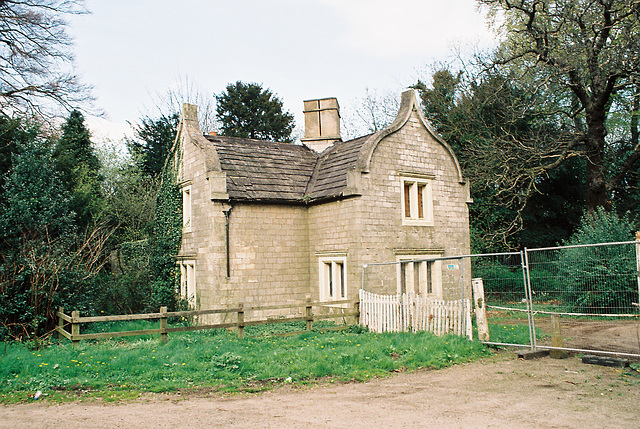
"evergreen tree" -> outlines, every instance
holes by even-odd
[[[71,206],[73,210],[77,215],[77,220],[80,227],[85,228],[94,216],[98,214],[102,206],[101,177],[99,172],[100,168],[100,162],[94,151],[90,138],[90,134],[84,123],[84,117],[79,111],[73,110],[62,128],[62,135],[56,144],[54,155],[56,165],[66,189],[70,191],[72,197]]]
[[[161,115],[157,120],[147,116],[142,118],[139,125],[134,128],[136,140],[129,140],[127,143],[130,151],[136,159],[136,161],[145,173],[152,177],[158,177],[163,167],[169,152],[175,139],[179,120],[179,115],[175,113],[168,115]]]
[[[43,327],[53,307],[54,296],[60,285],[61,267],[65,258],[64,243],[74,232],[74,214],[71,210],[69,195],[65,190],[53,163],[50,150],[44,142],[35,139],[19,147],[19,152],[12,157],[13,166],[2,188],[3,200],[0,207],[0,321],[12,332],[24,331],[29,337]]]
[[[58,173],[52,160],[50,150],[45,143],[34,139],[20,146],[20,153],[14,153],[11,172],[7,177],[2,190],[4,198],[0,220],[0,235],[6,239],[13,237],[37,237],[45,235],[58,236],[73,229],[74,214],[70,206],[70,195],[65,189]]]
[[[295,125],[293,116],[288,112],[284,112],[282,101],[278,98],[268,89],[264,89],[257,83],[244,83],[238,80],[236,83],[227,85],[226,90],[220,94],[215,95],[217,104],[216,109],[221,134],[226,136],[287,142],[293,142],[292,133]]]
[[[562,244],[576,247],[565,248],[558,252],[558,277],[562,283],[561,287],[555,287],[555,290],[564,289],[568,292],[561,297],[571,311],[591,313],[636,313],[631,303],[637,301],[638,295],[636,256],[635,245],[586,247],[580,246],[588,244],[623,242],[632,240],[637,227],[628,214],[619,217],[615,211],[608,212],[602,207],[584,215],[575,233]]]
[[[13,118],[0,114],[0,177],[4,177],[11,170],[12,155],[17,152],[19,147],[35,139],[38,132],[38,127],[32,125],[20,118]]]

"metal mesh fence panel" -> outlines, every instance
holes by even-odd
[[[526,255],[532,299],[533,323],[537,330],[543,333],[537,340],[537,346],[560,348],[571,350],[640,355],[640,326],[638,307],[640,288],[638,265],[637,242],[625,242],[526,250]]]
[[[418,315],[402,305],[418,307],[415,300],[405,295],[423,295],[444,302],[463,300],[466,309],[468,299],[472,301],[471,284],[484,290],[481,296],[486,314],[489,338],[482,340],[490,344],[496,344],[612,354],[640,357],[640,241],[613,243],[534,249],[517,252],[420,259],[405,259],[394,262],[364,265],[361,296],[372,294],[380,297],[360,309],[367,324],[392,327],[385,330],[413,330],[430,324],[433,313]],[[448,329],[447,314],[441,312],[444,318],[436,323]],[[468,332],[470,318],[465,317],[467,325],[457,329]]]
[[[484,289],[484,298],[486,302],[486,313],[488,325],[489,337],[486,342],[493,344],[511,345],[527,347],[531,347],[531,336],[530,317],[524,271],[523,256],[521,252],[475,255],[471,256],[471,273],[475,282],[481,281]]]

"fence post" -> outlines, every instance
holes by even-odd
[[[238,337],[243,339],[244,335],[244,314],[245,316],[244,309],[244,305],[241,303],[239,306],[237,319],[238,327]]]
[[[306,330],[308,331],[312,331],[313,319],[312,301],[310,297],[308,297],[306,301],[306,309],[305,313],[306,317]]]
[[[490,337],[489,336],[488,324],[486,312],[486,302],[485,298],[482,278],[476,278],[472,280],[473,293],[474,299],[474,303],[478,332],[478,339],[481,341],[489,341]]]
[[[638,302],[640,305],[640,231],[636,231],[635,237],[636,243],[636,262],[637,274],[638,294]]]
[[[80,318],[79,312],[78,310],[74,310],[73,312],[72,310],[72,318],[71,335],[72,345],[76,345],[79,341],[78,337],[80,334],[80,325],[78,321],[76,321]]]
[[[164,306],[160,308],[161,317],[160,318],[160,335],[161,343],[165,344],[168,340],[167,325],[167,318],[166,314],[167,312],[167,308],[168,307]]]
[[[531,284],[531,279],[529,265],[529,252],[526,247],[520,252],[521,256],[525,293],[525,297],[527,301],[527,310],[530,340],[530,346],[532,351],[536,351],[537,347],[537,341],[535,333],[535,322],[533,310],[533,300]]]
[[[553,314],[555,315],[551,315],[552,326],[552,330],[551,347],[563,348],[563,341],[562,337],[561,330],[560,316]],[[550,357],[556,359],[562,359],[568,357],[568,353],[564,350],[552,349],[548,352]]]
[[[61,341],[64,337],[61,331],[62,330],[64,329],[64,320],[62,316],[64,311],[63,307],[59,306],[58,309],[58,321],[57,325],[58,331],[58,340]]]

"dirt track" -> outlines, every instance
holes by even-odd
[[[624,375],[622,369],[582,364],[578,358],[555,360],[548,358],[528,361],[516,360],[510,354],[475,363],[456,366],[445,370],[398,374],[390,378],[359,384],[341,384],[299,389],[285,387],[261,394],[224,397],[220,395],[183,397],[174,395],[159,395],[124,404],[109,405],[79,402],[61,405],[48,405],[44,402],[0,407],[0,428],[36,427],[41,428],[80,427],[84,428],[187,427],[300,428],[409,427],[552,427],[638,427],[640,423],[640,375]]]

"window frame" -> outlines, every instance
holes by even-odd
[[[192,208],[192,187],[190,183],[183,186],[181,190],[182,195],[183,213],[183,224],[182,226],[183,232],[191,232],[192,230],[193,217]]]
[[[400,185],[401,203],[400,208],[401,212],[402,224],[410,226],[434,226],[433,205],[433,179],[436,177],[432,175],[400,173]]]
[[[346,299],[348,295],[347,268],[347,256],[343,254],[341,255],[331,255],[319,257],[318,262],[319,284],[319,297],[320,301],[334,301]],[[339,280],[338,284],[335,280]]]
[[[406,293],[424,295],[442,300],[442,265],[441,260],[436,259],[442,255],[426,254],[403,255],[396,255],[397,267],[397,294]],[[416,272],[416,266],[418,266],[418,270]],[[418,284],[416,286],[416,279]]]
[[[197,301],[196,274],[196,261],[193,259],[185,259],[176,262],[180,269],[180,294],[181,298],[187,300],[190,304],[195,305]]]

